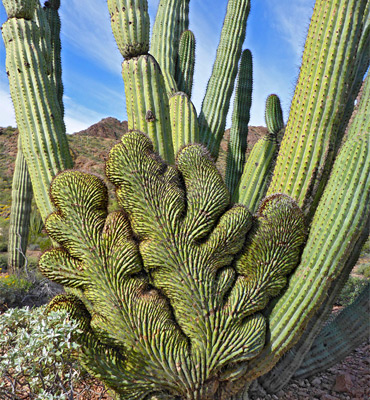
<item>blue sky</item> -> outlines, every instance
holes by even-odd
[[[83,129],[105,117],[112,116],[122,120],[126,119],[123,81],[121,75],[121,66],[122,58],[118,50],[111,32],[109,17],[105,0],[64,0],[61,5],[60,14],[62,22],[62,60],[64,89],[65,119],[68,133],[72,133]],[[254,63],[254,82],[250,125],[264,125],[264,105],[267,96],[272,93],[278,94],[281,100],[285,119],[287,118],[291,99],[293,94],[306,33],[313,8],[314,0],[252,0],[250,13],[247,25],[247,34],[243,48],[248,48],[252,51]],[[190,28],[194,33],[197,41],[195,75],[192,101],[199,112],[215,56],[227,4],[227,0],[193,0],[190,4]],[[5,48],[0,39],[0,126],[16,125],[9,92],[7,76],[5,72]],[[148,0],[152,25],[159,0]],[[6,12],[0,3],[0,24],[6,20]]]

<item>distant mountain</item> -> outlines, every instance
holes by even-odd
[[[115,118],[108,117],[82,131],[67,136],[76,169],[100,175],[105,180],[104,168],[109,151],[120,139],[124,133],[128,131],[127,121],[122,122]],[[16,128],[9,127],[5,128],[0,128],[0,204],[10,204],[11,186],[15,160],[17,152],[17,141],[18,131]],[[256,141],[267,133],[266,127],[254,127],[250,126],[248,140],[248,153]],[[220,156],[217,164],[220,170],[224,169],[229,136],[229,130],[226,130],[224,138],[221,143]]]

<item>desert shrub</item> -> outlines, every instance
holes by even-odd
[[[39,306],[46,303],[57,294],[61,293],[63,290],[61,286],[52,282],[44,277],[36,268],[37,262],[34,258],[30,264],[27,260],[25,268],[15,274],[6,273],[5,275],[0,275],[0,311],[10,308],[29,306]]]
[[[7,263],[8,255],[7,253],[0,253],[0,267],[1,271],[0,272],[4,271],[7,267]]]
[[[28,243],[29,247],[33,246],[33,247],[38,249],[42,251],[46,250],[52,246],[52,242],[51,241],[44,230],[44,225],[40,214],[35,204],[34,204],[31,211],[30,220],[29,232]]]
[[[363,257],[370,256],[370,236],[365,243],[362,249],[361,253],[361,257]]]
[[[359,266],[357,268],[357,273],[364,276],[366,279],[370,278],[370,263],[362,263],[364,264],[359,264]]]
[[[14,399],[23,398],[39,400],[48,400],[79,399],[82,392],[84,399],[99,398],[94,391],[98,389],[102,399],[105,392],[103,385],[96,381],[92,386],[91,377],[81,369],[75,357],[76,352],[79,346],[74,340],[74,334],[79,332],[75,322],[69,319],[65,312],[52,312],[46,316],[45,307],[33,308],[26,307],[19,309],[12,309],[0,316],[0,329],[3,334],[0,337],[0,399]]]
[[[0,276],[0,309],[8,308],[17,306],[22,303],[22,300],[30,289],[33,284],[28,280],[16,275],[7,273],[7,274]]]
[[[351,276],[350,276],[348,280],[342,290],[336,302],[337,305],[346,306],[352,303],[358,295],[366,285],[368,280],[357,277]]]

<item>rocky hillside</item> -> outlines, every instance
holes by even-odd
[[[108,117],[82,131],[69,135],[68,138],[70,144],[70,148],[74,161],[75,169],[97,174],[105,178],[104,167],[109,151],[120,139],[123,134],[128,131],[127,121],[121,122],[113,117]],[[17,152],[17,142],[18,130],[9,126],[8,128],[0,128],[0,205],[10,205],[11,186],[14,164]],[[267,132],[266,127],[250,127],[248,141],[248,151],[252,148],[255,142]],[[218,163],[220,170],[224,169],[229,136],[229,130],[227,130],[221,145],[220,155]]]

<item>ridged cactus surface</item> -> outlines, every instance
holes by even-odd
[[[9,79],[10,91],[15,110],[16,119],[21,137],[23,152],[31,178],[36,203],[44,220],[52,210],[52,206],[49,196],[49,186],[53,176],[60,171],[72,166],[72,161],[69,151],[62,114],[55,85],[50,78],[50,67],[45,56],[44,47],[39,44],[43,42],[45,29],[41,29],[35,21],[22,18],[17,15],[8,19],[2,26],[2,33],[6,50],[6,68]],[[8,3],[4,3],[7,13],[11,8]],[[35,12],[37,3],[34,3],[33,15]],[[38,19],[38,24],[43,20]]]
[[[242,174],[245,161],[245,155],[247,148],[247,144],[248,126],[250,118],[250,109],[252,104],[253,70],[252,55],[250,50],[244,50],[241,57],[235,96],[232,118],[232,124],[230,130],[230,137],[228,146],[225,179],[226,184],[231,194],[233,194]]]
[[[31,180],[28,171],[25,159],[22,153],[20,136],[18,136],[18,149],[15,163],[12,186],[12,196],[11,211],[9,229],[8,254],[8,267],[13,273],[25,265],[28,239],[32,197],[33,197]]]
[[[111,19],[112,30],[116,40],[119,50],[124,58],[131,58],[148,52],[149,48],[149,33],[150,25],[147,0],[143,0],[139,1],[135,0],[108,0],[108,7]]]
[[[257,312],[264,308],[271,297],[277,295],[286,284],[286,276],[298,262],[305,235],[303,214],[293,200],[286,196],[278,195],[267,198],[254,219],[243,205],[231,206],[228,191],[206,150],[200,145],[185,146],[177,155],[176,168],[166,164],[154,154],[151,141],[142,133],[133,131],[124,135],[121,143],[112,148],[106,168],[107,176],[114,185],[122,210],[107,214],[107,190],[100,178],[76,171],[66,171],[55,178],[51,186],[51,195],[57,211],[46,220],[47,233],[63,247],[44,253],[40,261],[40,269],[47,277],[72,289],[79,298],[68,296],[52,303],[49,308],[60,307],[77,311],[81,302],[88,339],[81,338],[85,348],[81,360],[88,369],[104,380],[125,399],[142,398],[160,391],[169,396],[191,399],[216,399],[224,383],[232,380],[235,363],[244,363],[257,355],[264,346],[266,326],[265,318]],[[92,356],[95,347],[115,353],[118,361],[109,358],[109,377],[102,365],[105,361]],[[242,250],[235,269],[231,267],[232,260]],[[261,251],[266,255],[263,261],[255,263]],[[280,230],[274,228],[276,218],[279,222]],[[284,243],[279,239],[282,233],[285,238]]]

